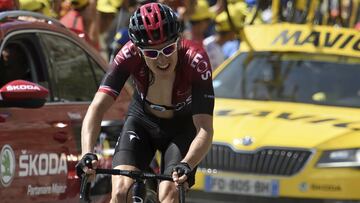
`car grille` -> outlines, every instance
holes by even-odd
[[[199,166],[200,168],[211,169],[215,169],[223,171],[248,173],[270,175],[282,175],[289,176],[298,172],[304,165],[311,155],[310,151],[297,149],[265,148],[252,152],[236,152],[231,148],[229,146],[217,144],[213,144],[211,149]]]

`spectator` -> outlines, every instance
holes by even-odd
[[[64,16],[72,9],[71,2],[72,1],[66,0],[62,0],[61,3],[60,7],[59,16],[60,19]]]
[[[108,53],[110,44],[109,39],[112,41],[113,37],[108,37],[109,35],[109,30],[112,26],[112,24],[116,18],[119,11],[121,7],[127,7],[129,0],[98,0],[96,5],[97,13],[98,19],[97,17],[99,28],[98,26],[99,32],[99,43],[102,57],[103,56],[106,60],[110,54],[111,53]],[[128,20],[127,19],[127,23],[126,27],[128,24]],[[116,28],[115,31],[116,33]]]
[[[111,61],[113,54],[115,54],[118,52],[114,52],[114,45],[118,46],[118,39],[116,39],[119,34],[119,32],[122,33],[125,28],[128,29],[129,22],[130,18],[130,16],[136,9],[139,5],[142,5],[148,3],[155,2],[158,0],[124,0],[114,18],[111,18],[112,20],[111,24],[105,28],[102,29],[105,29],[102,34],[103,42],[103,50],[107,50],[106,51]],[[98,10],[102,10],[102,12],[113,10],[115,9],[113,8],[108,8],[107,10],[105,6],[101,7],[99,3],[98,5]],[[123,34],[121,39],[124,40],[124,34]]]
[[[56,18],[60,19],[60,17],[61,5],[64,0],[49,0],[50,2],[51,9],[55,15]]]
[[[97,2],[97,6],[96,6],[99,16],[100,25],[99,30],[100,28],[100,34],[104,33],[105,32],[108,30],[109,26],[115,17],[117,13],[122,5],[124,1],[125,0],[98,0]]]
[[[125,28],[120,28],[116,34],[115,35],[112,43],[111,44],[109,52],[110,54],[110,61],[112,61],[114,57],[123,46],[130,40],[128,32],[128,28],[124,27]]]
[[[202,43],[203,39],[205,38],[205,34],[214,16],[214,14],[210,11],[209,6],[207,0],[198,0],[193,14],[190,16],[191,34],[191,39],[200,43]]]
[[[160,3],[166,4],[172,8],[173,10],[177,12],[179,20],[182,21],[190,20],[189,19],[190,17],[193,13],[197,2],[193,0],[159,0]]]
[[[19,0],[21,10],[25,10],[29,11],[36,12],[43,14],[49,17],[57,17],[55,12],[53,11],[52,10],[50,4],[48,0]]]
[[[62,24],[69,28],[73,29],[82,33],[85,33],[90,40],[92,45],[98,48],[99,40],[99,27],[97,23],[99,23],[97,19],[96,10],[96,0],[69,0],[71,8],[60,20]]]
[[[257,1],[255,0],[245,0],[245,1],[247,8],[248,13],[246,18],[245,20],[245,24],[252,24],[250,23],[257,24],[261,24],[265,22],[262,19],[262,10],[266,8],[264,8],[260,7],[258,10],[257,5]]]
[[[215,70],[223,61],[231,56],[238,50],[240,43],[239,39],[237,39],[237,35],[243,24],[245,20],[246,16],[246,10],[243,9],[243,5],[238,4],[229,4],[228,8],[234,27],[231,26],[228,18],[228,14],[224,11],[215,17],[215,28],[216,34],[206,38],[203,42],[204,47],[207,52],[209,56],[211,65]]]

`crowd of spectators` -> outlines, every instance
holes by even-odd
[[[39,12],[45,15],[58,19],[66,26],[72,29],[80,31],[87,35],[90,43],[94,45],[107,60],[111,60],[119,49],[129,40],[127,29],[130,15],[134,12],[137,7],[148,2],[160,2],[168,5],[176,11],[183,26],[183,37],[194,40],[203,45],[210,57],[211,63],[214,69],[225,60],[233,55],[238,49],[240,45],[239,31],[245,24],[270,23],[275,20],[302,23],[309,19],[308,16],[311,5],[314,10],[314,16],[312,20],[314,24],[331,24],[339,26],[351,26],[360,29],[359,13],[352,18],[353,22],[350,22],[350,12],[355,12],[353,8],[353,0],[325,0],[321,1],[309,0],[278,0],[279,4],[278,14],[275,19],[271,6],[273,1],[261,0],[0,0],[0,9],[5,10],[11,10],[18,9]]]

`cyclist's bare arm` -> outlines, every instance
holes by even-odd
[[[97,139],[100,132],[101,124],[101,122],[105,113],[115,101],[113,97],[105,93],[101,92],[97,92],[92,102],[89,107],[83,122],[81,133],[81,137],[82,155],[83,155],[89,152],[93,152],[93,149]]]
[[[192,169],[201,162],[202,158],[203,159],[210,148],[212,143],[213,131],[213,118],[211,115],[207,114],[195,114],[197,115],[193,115],[193,121],[197,131],[197,134],[195,138],[192,142],[190,146],[189,150],[182,162],[186,162],[190,167]]]

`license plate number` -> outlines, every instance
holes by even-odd
[[[274,197],[278,196],[279,190],[279,184],[277,180],[266,180],[243,178],[235,177],[231,177],[223,176],[225,177],[215,176],[206,176],[205,181],[205,191],[210,192],[214,192],[234,194],[254,195],[257,196],[270,196]]]

